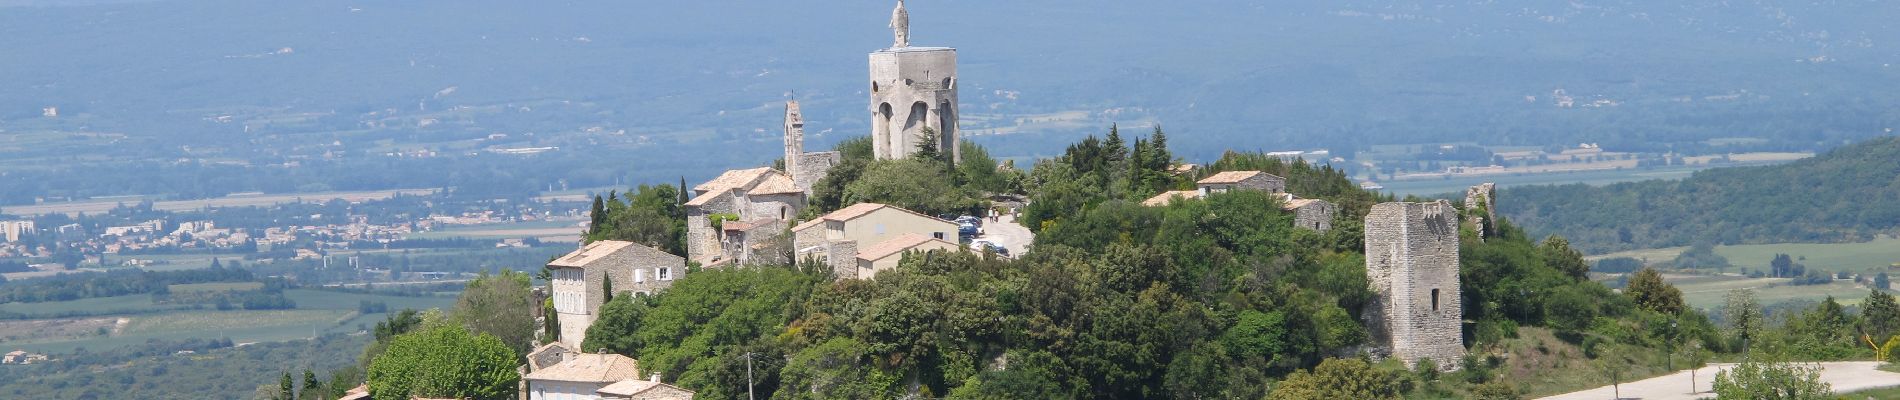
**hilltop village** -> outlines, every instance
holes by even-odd
[[[596,240],[547,264],[552,280],[534,293],[550,300],[552,314],[539,316],[542,325],[559,326],[527,357],[522,386],[528,399],[625,398],[631,393],[649,393],[643,399],[692,398],[693,392],[669,384],[664,376],[642,369],[641,361],[622,355],[582,351],[605,303],[618,296],[653,296],[687,275],[701,271],[799,263],[820,265],[836,280],[871,280],[900,266],[908,258],[947,252],[968,252],[1003,258],[1010,247],[990,247],[976,226],[988,221],[990,231],[1016,224],[1022,202],[998,203],[972,215],[932,215],[887,204],[860,201],[813,217],[814,187],[845,159],[840,151],[806,152],[802,108],[796,100],[784,102],[784,154],[778,166],[730,170],[683,193],[684,254],[673,254],[655,245],[616,240]],[[1462,210],[1445,201],[1417,203],[1386,202],[1353,215],[1364,215],[1365,272],[1375,297],[1366,304],[1366,324],[1376,345],[1364,349],[1368,354],[1400,360],[1409,366],[1424,361],[1445,372],[1459,369],[1464,356],[1459,271],[1460,216],[1473,209],[1492,216],[1489,185],[1473,188]],[[908,15],[901,2],[894,13],[895,44],[869,54],[871,148],[876,160],[899,160],[942,152],[954,163],[962,160],[957,115],[956,48],[910,46],[907,28]],[[1194,190],[1167,190],[1139,203],[1146,207],[1160,207],[1239,192],[1267,194],[1292,226],[1324,235],[1342,217],[1339,204],[1290,192],[1287,178],[1258,170],[1234,170],[1208,174],[1195,181]],[[1179,174],[1200,174],[1196,166],[1170,161],[1166,168]],[[1012,243],[1020,255],[1032,243]],[[1482,228],[1482,217],[1465,223]]]

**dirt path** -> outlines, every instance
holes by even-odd
[[[1620,385],[1620,397],[1626,399],[1661,400],[1713,398],[1712,381],[1718,371],[1732,368],[1734,364],[1716,364],[1695,371],[1695,393],[1689,393],[1691,374],[1687,371]],[[1824,362],[1820,363],[1803,363],[1810,366],[1817,365],[1821,367],[1821,379],[1830,384],[1836,393],[1842,393],[1887,387],[1900,386],[1900,374],[1877,370],[1878,362]],[[1599,388],[1546,397],[1541,400],[1597,400],[1614,398],[1616,392],[1610,385]]]
[[[1012,256],[1022,256],[1034,241],[1034,235],[1025,227],[1017,223],[1013,216],[1005,215],[1000,217],[998,221],[986,223],[984,227],[985,234],[979,238],[994,242],[1008,249]]]

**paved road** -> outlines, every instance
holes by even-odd
[[[997,221],[984,223],[984,234],[978,238],[988,240],[1006,247],[1012,256],[1020,256],[1026,252],[1034,241],[1034,235],[1026,228],[1016,222],[1014,217],[1005,214]]]
[[[1734,364],[1715,364],[1698,370],[1695,374],[1696,394],[1689,393],[1690,373],[1685,371],[1670,375],[1622,384],[1620,392],[1623,399],[1659,400],[1713,398],[1712,381],[1718,371],[1732,368]],[[1821,379],[1831,384],[1835,393],[1842,393],[1887,387],[1900,386],[1900,373],[1896,373],[1877,370],[1878,362],[1825,362],[1804,364],[1822,366]],[[1612,386],[1605,386],[1599,388],[1547,397],[1541,400],[1597,400],[1614,398]]]

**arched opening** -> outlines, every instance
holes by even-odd
[[[905,146],[895,147],[901,156],[906,156],[913,152],[917,146],[913,145],[909,145],[909,143],[917,143],[920,138],[914,137],[920,134],[922,126],[928,121],[929,113],[929,107],[928,103],[922,102],[914,102],[910,109],[901,135],[894,135],[902,138],[906,144]]]
[[[954,89],[954,79],[949,77],[945,77],[942,82],[942,87],[945,89]]]
[[[947,154],[956,154],[956,147],[957,145],[954,134],[957,128],[957,119],[954,106],[950,103],[946,101],[939,104],[938,123],[939,139],[939,148]]]
[[[874,80],[871,84],[871,92],[876,94],[879,90],[879,85]]]
[[[873,134],[874,150],[877,158],[883,158],[888,157],[888,154],[883,154],[890,148],[896,145],[891,138],[896,135],[891,134],[893,126],[893,119],[894,113],[892,105],[888,103],[883,103],[879,105],[875,118],[873,129]]]

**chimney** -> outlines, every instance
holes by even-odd
[[[662,374],[656,372],[650,375],[650,382],[661,383]]]

